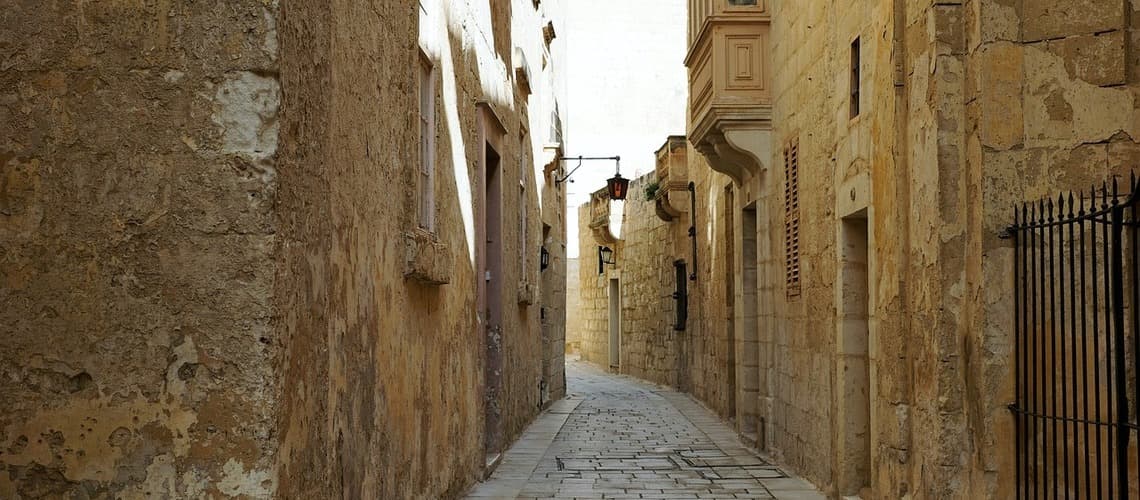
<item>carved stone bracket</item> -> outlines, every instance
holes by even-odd
[[[405,232],[405,278],[414,280],[427,285],[442,285],[450,283],[453,261],[449,247],[441,242],[430,232],[418,228]]]
[[[714,122],[713,127],[696,147],[707,158],[712,169],[725,174],[732,178],[738,184],[742,184],[746,179],[762,172],[765,168],[765,160],[771,158],[772,127],[770,119],[731,122],[725,121]]]
[[[655,211],[660,219],[670,222],[688,210],[682,198],[673,193],[679,191],[687,191],[687,184],[689,179],[687,154],[688,150],[688,142],[686,136],[670,136],[663,145],[656,153],[656,175],[659,183],[659,187],[655,195]]]
[[[687,212],[686,199],[678,194],[683,194],[687,195],[687,182],[678,180],[668,182],[661,186],[655,195],[656,213],[660,219],[670,222],[681,216],[683,213]]]
[[[606,188],[596,192],[591,195],[590,209],[591,218],[588,226],[595,239],[599,244],[606,245],[614,245],[618,243],[619,239],[612,232],[610,226],[610,198]]]
[[[563,152],[561,143],[548,143],[544,145],[541,161],[544,166],[544,174],[549,175],[557,170],[559,166],[558,158],[561,157]]]

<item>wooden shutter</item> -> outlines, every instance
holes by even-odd
[[[793,138],[786,146],[784,150],[785,190],[785,266],[786,292],[788,297],[797,297],[801,295],[800,272],[800,240],[799,236],[800,222],[800,210],[798,192],[798,138]]]

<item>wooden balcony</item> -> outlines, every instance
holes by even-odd
[[[689,0],[689,51],[685,61],[689,72],[689,139],[698,150],[707,157],[713,169],[726,174],[740,182],[760,172],[770,158],[771,110],[770,70],[769,55],[770,11],[765,0]]]

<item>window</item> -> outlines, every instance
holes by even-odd
[[[798,195],[798,138],[793,138],[785,147],[784,151],[785,183],[785,257],[786,289],[788,298],[797,297],[801,294],[800,275],[800,254],[799,239],[800,213]]]
[[[417,191],[418,197],[417,204],[418,226],[430,232],[434,230],[435,215],[434,190],[436,124],[435,115],[435,75],[434,66],[428,58],[421,53],[421,62],[419,76],[419,109],[420,131],[420,164],[417,180]]]
[[[860,39],[856,38],[851,45],[851,52],[850,59],[851,63],[850,76],[850,118],[856,118],[860,113]]]
[[[528,142],[524,133],[520,138],[521,149],[519,171],[519,196],[518,207],[519,211],[518,224],[520,263],[521,267],[520,280],[526,283],[529,279],[527,237],[529,206],[526,188],[528,179],[528,173],[531,168]]]
[[[757,0],[728,0],[729,5],[736,6],[753,6],[757,5]]]

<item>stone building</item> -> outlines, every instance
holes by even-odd
[[[757,0],[690,0],[687,176],[695,185],[697,276],[688,284],[690,313],[684,333],[671,330],[673,282],[660,275],[670,261],[693,258],[677,250],[690,214],[671,224],[656,217],[654,203],[628,202],[622,242],[582,238],[582,255],[604,243],[620,248],[617,262],[601,278],[586,264],[580,270],[585,331],[581,348],[586,359],[692,392],[773,457],[836,496],[859,495],[863,498],[1014,498],[1018,475],[1044,465],[1021,465],[1017,427],[1008,406],[1016,400],[1014,242],[1001,233],[1014,222],[1014,204],[1082,190],[1140,167],[1140,1],[1124,0],[836,2]],[[1140,495],[1133,461],[1129,497]],[[616,332],[610,333],[610,303],[618,310]],[[662,185],[659,171],[638,182]],[[1105,497],[1102,483],[1093,487],[1094,496]],[[1134,380],[1135,354],[1126,360]],[[1134,432],[1126,452],[1136,455]]]
[[[333,2],[8,2],[0,32],[0,323],[0,498],[442,498],[458,496],[492,467],[496,456],[547,403],[562,396],[565,299],[564,191],[549,176],[561,149],[559,0]]]

